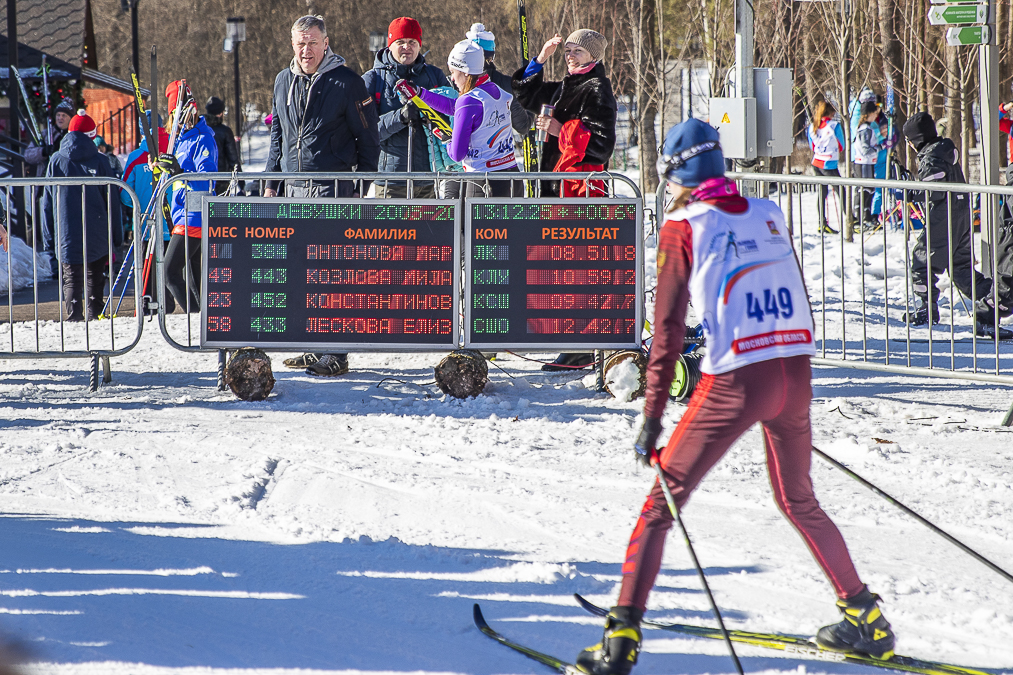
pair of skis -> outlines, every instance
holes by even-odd
[[[144,224],[141,239],[147,241],[143,274],[142,289],[147,287],[154,251],[156,233],[154,231],[159,219],[154,215],[157,205],[159,192],[164,184],[170,179],[164,172],[155,185],[151,198],[141,219]],[[138,244],[136,240],[131,243],[116,278],[110,288],[110,293],[100,318],[111,318],[106,313],[110,307],[123,270],[127,269],[126,275],[117,305],[111,316],[115,316],[125,296],[127,288],[133,275],[133,267],[131,261]],[[144,108],[136,73],[132,73],[132,83],[134,87],[135,103],[138,107],[139,117],[149,148],[149,158],[154,152],[154,157],[158,157],[158,145],[154,138],[153,128],[157,130],[157,111],[153,110],[153,120],[149,124]],[[173,155],[182,130],[180,119],[184,102],[182,91],[186,86],[185,78],[181,83],[172,120],[172,130],[170,134],[168,153]],[[141,307],[134,310],[140,312]]]
[[[517,0],[519,21],[520,51],[521,55],[522,67],[526,68],[530,60],[528,29],[524,0]],[[530,172],[539,170],[535,149],[535,135],[533,125],[523,137],[522,144],[522,155],[524,171]],[[534,187],[531,181],[525,181],[527,196],[534,196]]]
[[[910,657],[896,655],[886,660],[855,654],[847,654],[824,649],[808,638],[776,633],[762,633],[740,630],[728,630],[729,637],[734,642],[781,651],[800,658],[870,666],[887,670],[924,675],[993,675],[997,672],[922,660]],[[479,605],[475,604],[473,610],[475,625],[488,637],[564,675],[581,675],[582,671],[573,664],[522,645],[507,638],[489,626],[480,609]],[[723,640],[724,636],[719,629],[692,625],[659,622],[644,620],[642,626],[696,637]],[[603,617],[609,612],[576,594],[575,598],[582,608],[595,615]]]

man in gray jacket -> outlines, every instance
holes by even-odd
[[[295,55],[289,67],[277,74],[274,88],[270,151],[266,171],[319,172],[376,171],[380,154],[376,106],[359,77],[344,65],[345,60],[330,50],[323,17],[303,16],[292,26],[292,41]],[[353,195],[354,181],[341,181],[336,195],[333,181],[286,181],[286,196],[348,197]],[[277,196],[278,181],[269,181],[264,196]]]
[[[277,75],[274,88],[270,152],[266,172],[346,172],[351,171],[376,172],[380,152],[376,106],[359,77],[344,65],[345,61],[330,50],[323,18],[319,16],[304,16],[296,21],[291,30],[294,57],[289,67]],[[286,197],[357,197],[355,181],[336,181],[286,180],[285,186]],[[288,368],[305,368],[308,375],[335,376],[349,372],[347,353],[320,354],[309,353],[283,361]],[[264,197],[275,197],[278,193],[279,181],[267,181]]]

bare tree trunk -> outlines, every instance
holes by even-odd
[[[893,89],[896,98],[898,90],[903,91],[905,86],[903,67],[904,63],[900,36],[897,34],[896,25],[897,0],[878,0],[878,13],[880,48],[883,64],[884,79],[888,89]],[[895,126],[902,126],[907,117],[905,113],[905,106],[895,104],[895,112],[894,122]]]

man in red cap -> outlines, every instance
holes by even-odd
[[[427,64],[421,54],[422,28],[414,18],[402,17],[393,20],[388,28],[387,47],[376,54],[373,68],[362,76],[368,90],[379,106],[380,119],[379,126],[380,148],[379,172],[431,171],[431,162],[427,139],[421,124],[420,113],[414,104],[401,99],[394,87],[399,80],[406,80],[420,88],[431,89],[451,85],[442,70]],[[398,181],[375,186],[377,197],[407,197],[407,183]],[[413,197],[436,197],[433,185],[416,181],[413,185]]]
[[[188,191],[207,193],[213,189],[213,181],[190,181],[175,184],[170,199],[170,219],[172,223],[172,235],[165,254],[166,286],[179,306],[190,312],[198,312],[200,307],[201,231],[201,211],[188,211],[186,200]],[[184,80],[178,80],[169,84],[166,90],[170,113],[169,128],[173,127],[178,112],[179,126],[175,148],[170,147],[168,152],[160,154],[153,167],[156,177],[167,171],[171,177],[186,172],[217,172],[218,152],[213,132],[204,119],[199,116],[192,93]]]
[[[103,289],[109,260],[110,236],[115,247],[122,244],[122,229],[120,225],[118,188],[113,188],[114,196],[107,205],[105,185],[74,186],[49,186],[45,187],[42,201],[44,236],[55,236],[55,250],[62,269],[65,318],[70,321],[92,320],[97,318],[103,307]],[[61,142],[59,150],[51,157],[45,177],[64,178],[95,177],[116,178],[106,157],[99,152],[93,140],[96,134],[96,123],[82,109],[71,119],[68,131]],[[112,220],[108,216],[108,207],[115,209]],[[85,192],[82,210],[82,188]]]

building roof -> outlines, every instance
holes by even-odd
[[[18,65],[24,76],[30,80],[41,65],[43,53],[47,55],[47,62],[52,69],[71,73],[74,78],[79,77],[82,66],[95,68],[95,49],[89,0],[17,0],[18,26]],[[0,22],[0,64],[5,70],[8,65],[7,55],[8,45],[6,22]]]

